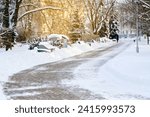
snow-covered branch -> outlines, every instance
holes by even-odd
[[[150,8],[150,4],[149,4],[142,0],[138,0],[147,6],[149,8]]]
[[[49,9],[56,10],[64,10],[62,8],[50,6],[48,6],[46,7],[39,8],[32,10],[28,11],[21,15],[18,19],[18,21],[24,17],[25,16],[31,13],[32,13],[40,11]]]
[[[36,5],[37,4],[33,4],[29,3],[30,4],[24,4],[20,5],[20,8],[28,6],[32,6],[35,7]]]

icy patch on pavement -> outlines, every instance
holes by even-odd
[[[14,97],[25,96],[33,96],[41,94],[42,93],[40,93],[36,91],[32,92],[26,92],[14,94],[12,94],[10,95]],[[6,99],[11,99],[9,97]]]
[[[53,87],[53,85],[49,85],[45,84],[44,85],[30,86],[19,88],[6,89],[8,90],[6,91],[23,91],[27,90],[36,89],[48,88]]]
[[[43,92],[39,92],[38,89],[51,88],[55,86],[55,84],[50,84],[52,85],[48,84],[41,84],[43,85],[37,84],[38,85],[33,84],[36,86],[26,86],[21,88],[17,88],[7,89],[7,92],[5,93],[10,92],[11,92],[11,97],[24,96],[30,96],[39,95]],[[11,99],[10,98],[8,93],[7,99]],[[30,91],[32,90],[38,90],[36,91]]]

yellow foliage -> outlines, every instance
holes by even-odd
[[[77,9],[80,11],[80,21],[81,19],[83,23],[84,21],[84,7],[81,1],[79,0],[32,0],[27,0],[25,4],[30,3],[34,5],[35,6],[29,6],[20,9],[20,13],[26,11],[35,9],[37,7],[42,7],[40,8],[47,6],[52,6],[61,8],[64,10],[50,10],[52,9],[45,10],[31,14],[27,16],[22,19],[22,22],[20,22],[18,27],[22,25],[21,23],[23,23],[23,26],[26,26],[25,30],[29,28],[29,31],[33,32],[30,34],[36,36],[45,35],[46,37],[46,35],[55,33],[56,34],[63,34],[68,35],[69,32],[71,28],[71,20],[73,12]],[[30,22],[28,21],[31,20]]]

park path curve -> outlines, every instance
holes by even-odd
[[[7,97],[8,99],[19,100],[82,100],[89,99],[87,100],[96,99],[104,99],[106,98],[101,95],[97,95],[85,89],[80,89],[82,88],[72,86],[68,86],[62,83],[63,80],[69,79],[73,79],[73,72],[77,67],[83,63],[93,60],[94,58],[108,54],[108,57],[104,57],[107,59],[102,59],[98,67],[100,67],[106,63],[108,61],[120,53],[127,48],[130,44],[131,43],[120,42],[106,48],[100,48],[93,51],[88,52],[69,58],[59,61],[36,66],[32,68],[17,73],[10,77],[9,81],[4,84],[4,93]],[[120,50],[114,53],[115,49],[116,50]],[[113,51],[113,54],[109,54],[107,53],[112,53]],[[117,48],[122,48],[120,49]]]

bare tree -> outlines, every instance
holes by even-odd
[[[139,1],[131,0],[126,0],[126,4],[123,5],[125,6],[123,6],[126,11],[128,11],[129,14],[133,14],[135,15],[130,15],[133,17],[127,18],[126,17],[126,22],[132,22],[134,26],[135,24],[136,26],[135,21],[136,19],[135,14],[139,14],[138,15],[139,27],[140,31],[142,34],[146,34],[150,32],[150,27],[149,29],[150,25],[150,1],[148,0],[137,0]],[[135,11],[136,7],[138,7],[138,13]]]
[[[85,7],[88,20],[90,21],[91,28],[93,33],[95,34],[99,34],[101,36],[106,35],[107,32],[108,34],[107,30],[108,24],[107,22],[110,17],[112,9],[113,6],[116,0],[111,0],[107,3],[104,2],[104,0],[84,0]]]
[[[93,33],[95,33],[96,35],[97,31],[99,22],[102,18],[101,15],[102,17],[102,10],[103,4],[103,0],[97,0],[99,1],[95,0],[84,0],[84,1],[86,12],[88,19],[90,22]]]

